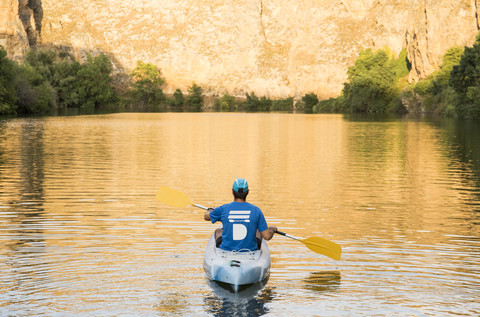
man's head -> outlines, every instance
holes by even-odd
[[[237,198],[240,199],[245,200],[246,196],[247,196],[249,191],[248,186],[246,179],[242,178],[236,178],[234,182],[232,187],[232,191],[235,198],[236,200]]]

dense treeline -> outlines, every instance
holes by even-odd
[[[94,109],[103,106],[117,103],[119,99],[117,93],[111,85],[113,79],[110,75],[112,71],[112,65],[109,59],[103,54],[96,57],[88,56],[86,62],[81,64],[68,54],[60,55],[52,50],[32,50],[27,53],[24,63],[19,64],[7,59],[5,50],[0,46],[0,80],[1,84],[0,91],[0,114],[9,115],[50,114],[62,108],[73,107],[85,109]]]
[[[314,105],[310,106],[314,112],[369,112],[373,113],[396,112],[405,112],[406,108],[400,99],[400,92],[404,89],[407,84],[407,77],[410,71],[410,65],[407,59],[405,50],[402,50],[397,59],[388,49],[380,50],[374,52],[369,49],[361,52],[359,57],[353,66],[349,67],[347,74],[348,81],[344,85],[341,95],[337,98],[332,98],[327,100],[323,100]]]
[[[428,112],[443,115],[470,118],[480,118],[480,34],[474,45],[466,48],[454,47],[448,50],[444,57],[440,69],[415,84],[408,84],[410,65],[404,50],[397,56],[391,53],[388,48],[376,51],[364,50],[347,72],[347,80],[339,97],[320,101],[315,93],[308,93],[296,104],[292,98],[277,100],[256,96],[254,92],[247,93],[244,98],[237,98],[227,94],[215,99],[212,110],[223,111],[267,112],[272,111],[303,111],[307,113],[338,112],[361,112],[374,113],[397,112]],[[58,52],[52,49],[38,49],[29,51],[23,63],[19,64],[8,59],[5,50],[0,45],[0,115],[50,114],[62,109],[76,108],[91,112],[98,110],[121,111],[190,111],[197,112],[205,110],[205,99],[202,88],[194,83],[188,88],[186,96],[179,88],[169,97],[163,91],[165,80],[157,66],[139,61],[129,77],[129,86],[125,90],[115,89],[112,76],[113,66],[109,58],[103,54],[95,56],[88,55],[83,63],[78,62],[71,54]]]
[[[288,112],[293,111],[294,107],[294,102],[293,98],[290,98],[274,100],[268,98],[264,96],[260,98],[256,96],[254,92],[250,94],[246,94],[244,99],[239,99],[229,95],[225,95],[215,100],[215,111],[226,112],[238,111],[251,112],[277,112],[275,111]]]
[[[314,112],[369,112],[373,113],[394,112],[426,112],[449,116],[480,119],[480,34],[472,47],[453,47],[444,55],[441,68],[429,76],[412,85],[407,84],[407,78],[410,68],[405,52],[402,52],[398,58],[394,58],[387,49],[374,52],[367,50],[363,51],[353,66],[348,69],[348,82],[344,84],[344,89],[339,97],[321,101],[313,105],[304,99],[305,109],[312,108]]]
[[[130,83],[126,89],[115,89],[113,81],[113,66],[111,61],[104,53],[97,56],[88,55],[83,63],[78,62],[71,54],[46,48],[31,50],[26,55],[25,61],[20,64],[9,60],[5,50],[0,45],[0,115],[12,115],[53,114],[64,109],[73,108],[79,109],[86,113],[93,113],[98,110],[111,111],[146,111],[151,112],[170,111],[183,112],[181,111],[198,112],[205,110],[205,99],[202,88],[194,82],[188,89],[186,95],[178,88],[169,98],[163,91],[165,80],[161,75],[160,71],[155,65],[138,61],[136,66],[129,76]],[[242,99],[227,95],[215,99],[213,111],[293,111],[293,97],[282,100],[272,100],[265,97],[258,98],[253,92]]]
[[[104,53],[97,56],[88,55],[83,63],[78,62],[71,54],[57,51],[53,49],[41,49],[31,50],[26,54],[25,61],[20,64],[8,59],[5,49],[0,46],[0,115],[43,115],[57,113],[63,109],[76,108],[86,113],[92,113],[98,110],[111,111],[126,111],[130,110],[153,111],[202,111],[204,102],[203,89],[195,84],[190,87],[186,96],[178,89],[170,99],[162,92],[165,81],[161,76],[160,71],[155,65],[139,62],[130,75],[130,84],[126,91],[114,88],[113,77],[113,66],[111,61]]]

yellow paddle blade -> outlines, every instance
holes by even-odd
[[[303,243],[311,250],[315,252],[329,257],[335,260],[340,260],[341,256],[341,246],[331,241],[318,237],[311,237],[304,239],[298,239]]]
[[[158,189],[156,196],[156,198],[158,201],[174,207],[183,207],[188,206],[193,204],[187,195],[183,193],[165,186],[163,186]]]

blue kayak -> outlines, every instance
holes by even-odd
[[[204,259],[204,269],[207,277],[211,280],[231,284],[235,286],[258,283],[268,278],[270,273],[270,268],[271,262],[269,249],[265,239],[262,239],[260,250],[242,252],[232,251],[226,251],[216,247],[214,233],[207,243]]]

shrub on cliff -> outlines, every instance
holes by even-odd
[[[420,96],[420,99],[422,111],[430,112],[444,115],[451,114],[454,110],[455,99],[457,99],[455,92],[452,87],[449,86],[450,75],[454,66],[459,64],[464,50],[459,47],[451,47],[443,57],[442,64],[438,70],[426,78],[419,81],[414,87],[414,93]]]
[[[166,100],[162,87],[165,83],[165,81],[161,76],[161,72],[155,65],[138,61],[136,68],[131,72],[132,82],[128,91],[132,103],[137,105],[148,111],[159,111],[165,108]]]
[[[4,48],[0,45],[0,115],[15,114],[17,97],[15,89],[13,84],[14,74],[14,63],[7,58],[7,54]]]

